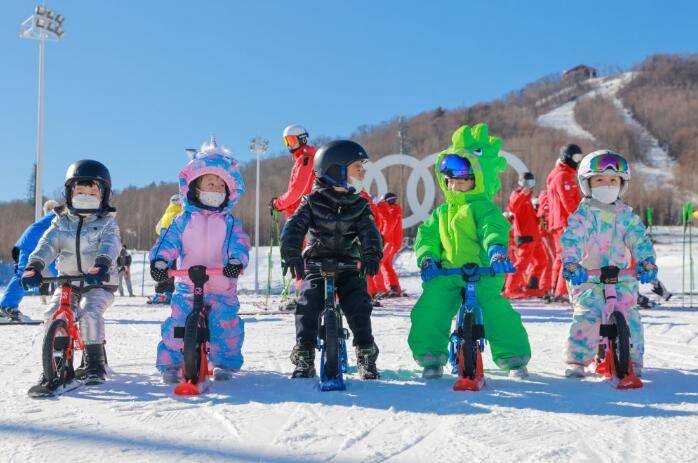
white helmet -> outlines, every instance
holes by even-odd
[[[293,124],[286,127],[283,132],[283,139],[286,146],[289,151],[293,152],[303,146],[307,144],[308,140],[308,134],[307,130],[303,126]]]
[[[602,149],[604,150],[598,150],[587,155],[581,160],[577,174],[579,185],[585,197],[591,197],[591,188],[588,180],[593,176],[598,175],[620,176],[622,183],[619,195],[620,198],[625,192],[631,179],[631,175],[629,165],[626,159],[619,154],[610,150]]]

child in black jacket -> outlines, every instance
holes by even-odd
[[[372,276],[378,272],[382,253],[382,241],[368,201],[359,194],[365,173],[363,164],[369,157],[360,145],[352,141],[338,140],[320,147],[314,158],[314,168],[317,180],[313,191],[304,197],[297,211],[285,224],[281,237],[281,251],[284,274],[289,268],[294,278],[303,279],[296,309],[296,344],[290,357],[296,367],[291,378],[309,378],[315,376],[314,360],[319,318],[324,302],[324,286],[321,275],[315,269],[306,274],[305,260],[331,258],[344,263],[361,263],[361,270],[341,271],[334,282],[341,306],[353,335],[359,372],[362,379],[376,379],[380,376],[375,365],[379,350],[373,339],[370,316],[372,311],[371,299],[368,294],[365,274]],[[306,249],[301,249],[307,233]]]

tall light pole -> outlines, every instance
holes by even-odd
[[[256,180],[255,203],[255,293],[259,295],[259,231],[260,189],[260,168],[261,158],[268,150],[269,144],[269,140],[260,136],[255,136],[250,142],[249,148],[251,152],[255,153],[257,157],[256,162]]]
[[[37,6],[34,14],[21,23],[20,38],[39,40],[39,66],[38,89],[38,116],[37,139],[37,152],[35,176],[35,218],[38,220],[42,215],[42,139],[43,117],[44,71],[44,59],[45,41],[59,41],[64,34],[62,26],[65,17],[55,12],[47,9],[43,6]]]

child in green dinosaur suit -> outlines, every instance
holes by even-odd
[[[410,314],[412,323],[408,342],[416,361],[424,368],[423,378],[441,377],[448,358],[448,346],[452,320],[462,304],[462,293],[465,283],[461,275],[439,276],[439,268],[456,268],[468,263],[476,263],[480,266],[491,265],[497,274],[513,270],[506,249],[510,224],[492,199],[501,186],[498,175],[506,168],[506,160],[499,155],[501,139],[488,136],[486,124],[479,124],[473,127],[463,126],[453,134],[451,146],[440,154],[436,165],[436,177],[447,201],[435,209],[427,220],[419,226],[415,246],[417,262],[422,270],[423,292]],[[513,377],[527,377],[526,367],[531,355],[528,337],[519,315],[501,293],[504,281],[503,274],[482,277],[477,284],[477,299],[482,308],[486,338],[489,342],[495,363]]]

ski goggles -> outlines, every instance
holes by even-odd
[[[452,154],[443,158],[439,165],[439,172],[448,179],[462,179],[466,180],[475,178],[474,171],[470,163],[467,159],[456,154]]]
[[[307,142],[307,135],[287,135],[283,137],[285,146],[289,149],[296,149],[298,148]]]
[[[590,169],[594,172],[602,172],[610,169],[618,173],[629,173],[629,168],[627,160],[623,157],[615,153],[608,152],[594,157],[590,162]]]

